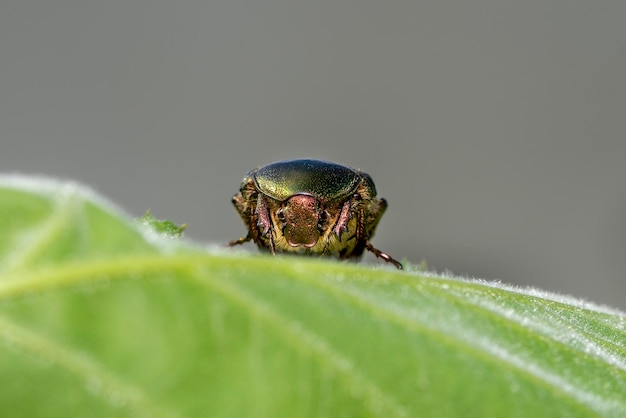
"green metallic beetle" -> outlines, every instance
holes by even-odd
[[[247,173],[242,182],[239,192],[231,200],[248,229],[247,236],[228,242],[229,247],[253,240],[259,248],[275,254],[283,252],[313,255],[336,256],[342,259],[357,259],[361,257],[365,249],[400,269],[402,264],[387,254],[373,247],[370,241],[381,218],[387,207],[386,199],[376,199],[375,185],[368,174],[332,162],[308,159],[297,159],[277,162],[257,168]]]

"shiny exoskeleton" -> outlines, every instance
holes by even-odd
[[[370,241],[381,218],[387,207],[386,199],[377,199],[375,185],[368,174],[332,162],[306,159],[276,162],[253,170],[247,173],[242,182],[239,192],[233,198],[233,203],[248,229],[247,236],[227,243],[232,246],[252,240],[261,248],[274,254],[283,252],[325,256],[336,256],[342,259],[359,259],[366,249],[377,256],[401,269],[401,263],[385,253],[373,247]]]

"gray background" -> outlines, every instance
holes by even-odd
[[[230,202],[244,173],[253,167],[286,158],[310,157],[334,160],[369,172],[390,204],[373,243],[398,258],[425,259],[437,270],[542,287],[625,308],[626,282],[622,263],[626,250],[626,82],[626,2],[618,1],[558,0],[498,1],[289,1],[285,0],[163,1],[1,1],[0,8],[0,169],[4,172],[41,173],[85,182],[137,216],[150,208],[157,217],[189,223],[188,237],[204,242],[223,242],[246,233]]]

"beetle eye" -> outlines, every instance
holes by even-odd
[[[276,213],[279,220],[283,221],[285,220],[284,209],[285,208],[280,208]]]
[[[319,230],[322,231],[324,230],[327,223],[328,222],[329,214],[326,210],[322,211],[321,211],[319,216],[318,225],[317,225]]]

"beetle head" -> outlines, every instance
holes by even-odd
[[[313,196],[305,194],[296,194],[288,199],[279,213],[284,223],[283,233],[288,244],[293,247],[297,247],[302,246],[306,248],[313,247],[318,241],[320,237],[320,233],[318,226],[322,212],[320,209],[319,201]]]

